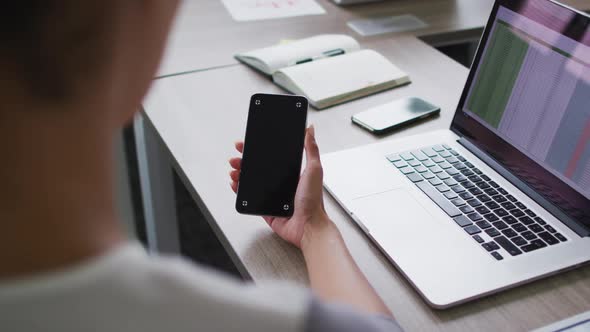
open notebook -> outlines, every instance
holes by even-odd
[[[279,45],[256,50],[236,55],[236,59],[272,77],[274,82],[278,85],[292,93],[306,96],[312,106],[321,109],[398,86],[410,83],[410,79],[407,74],[402,71],[383,56],[372,50],[361,50],[357,41],[347,35],[321,35]]]

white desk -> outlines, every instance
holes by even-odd
[[[229,186],[227,158],[234,156],[233,142],[243,137],[249,97],[255,92],[281,92],[268,79],[241,65],[157,80],[149,97],[144,105],[148,128],[161,143],[163,156],[156,160],[170,160],[243,276],[258,282],[267,279],[285,279],[307,284],[306,271],[302,256],[298,251],[273,235],[267,225],[258,218],[238,215],[233,208],[235,197]],[[583,268],[444,311],[433,310],[427,306],[409,284],[371,243],[328,194],[325,208],[341,230],[354,258],[375,288],[395,314],[401,325],[409,331],[430,331],[434,330],[455,331],[522,331],[538,327],[590,309],[590,267]],[[387,43],[382,41],[365,42],[363,46],[377,49],[411,75],[413,84],[322,111],[310,110],[309,121],[316,125],[317,138],[322,152],[334,151],[391,138],[449,126],[467,74],[466,69],[412,36],[401,35]],[[400,97],[414,95],[423,97],[443,107],[440,118],[407,129],[390,137],[378,139],[350,123],[350,115],[367,108]]]

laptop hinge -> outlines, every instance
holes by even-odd
[[[582,237],[590,236],[590,230],[587,229],[585,225],[581,224],[564,213],[555,205],[546,199],[523,181],[514,175],[506,168],[499,163],[485,152],[477,147],[466,138],[462,137],[457,142],[467,149],[483,161],[489,166],[497,172],[537,203],[553,215],[573,231]]]

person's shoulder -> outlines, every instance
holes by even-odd
[[[271,282],[258,285],[243,281],[211,269],[197,265],[183,258],[175,256],[160,256],[132,255],[120,265],[119,269],[109,284],[116,286],[119,297],[136,302],[136,306],[165,305],[176,318],[174,320],[187,321],[198,319],[200,326],[206,326],[220,330],[239,330],[240,328],[269,330],[274,329],[286,331],[302,331],[311,301],[311,296],[305,288],[286,282]]]

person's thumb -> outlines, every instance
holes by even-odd
[[[305,138],[305,146],[307,163],[316,162],[320,163],[320,155],[319,148],[316,141],[315,136],[315,128],[312,124],[308,129]]]

